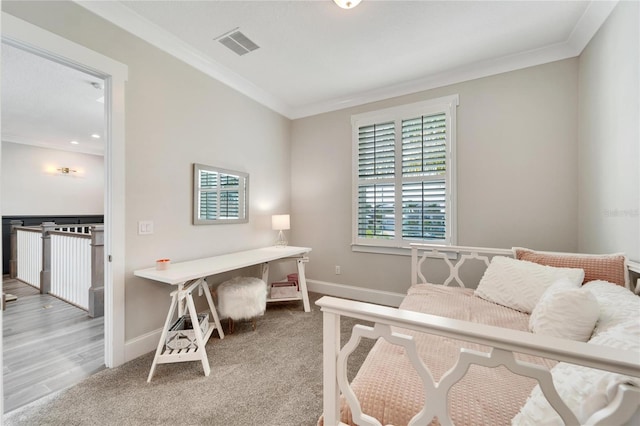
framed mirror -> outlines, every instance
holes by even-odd
[[[249,175],[246,173],[198,164],[193,164],[193,221],[194,225],[228,224],[233,223],[248,223],[248,207]]]

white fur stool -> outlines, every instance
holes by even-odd
[[[266,308],[267,288],[266,284],[263,280],[252,277],[237,277],[220,284],[217,289],[218,301],[218,312],[221,318],[229,318],[229,332],[233,334],[233,321],[251,319],[254,331],[256,327],[255,317],[264,315]]]

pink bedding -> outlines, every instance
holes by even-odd
[[[404,349],[379,338],[352,383],[352,387],[360,402],[363,412],[376,418],[384,425],[390,424],[397,426],[406,425],[414,415],[420,411],[424,402],[424,394],[421,381],[404,353]],[[466,376],[452,388],[449,397],[449,409],[451,418],[456,425],[507,425],[518,412],[536,383],[533,379],[515,375],[503,367],[492,369],[473,365]],[[471,289],[450,288],[439,285],[419,284],[410,289],[400,308],[463,320],[526,331],[529,315],[474,297]],[[478,345],[396,328],[394,331],[414,336],[420,355],[436,381],[455,364],[461,347],[487,352],[489,348]],[[544,365],[551,368],[556,362],[519,354],[517,359]],[[345,402],[341,398],[341,421],[352,425],[351,413]],[[432,424],[439,424],[436,418]]]

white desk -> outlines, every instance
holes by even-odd
[[[158,270],[151,268],[134,271],[134,275],[172,285],[177,285],[177,289],[171,292],[172,301],[147,381],[151,380],[157,364],[201,360],[206,377],[211,372],[204,346],[215,329],[219,332],[220,338],[225,338],[205,277],[254,265],[262,264],[262,276],[264,281],[268,283],[269,262],[287,259],[296,259],[300,291],[296,298],[269,300],[267,302],[293,300],[302,300],[305,312],[310,312],[310,306],[307,289],[304,264],[308,261],[307,254],[312,248],[288,246],[284,247],[268,247],[172,264],[165,270]],[[193,324],[198,324],[197,315],[192,295],[194,289],[200,289],[205,294],[214,323],[203,337],[199,327],[194,327],[194,332],[197,344],[197,349],[165,350],[165,341],[177,307],[179,317],[183,315],[185,310],[185,305]]]

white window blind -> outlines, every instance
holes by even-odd
[[[359,115],[352,117],[354,137],[354,244],[402,247],[416,241],[429,241],[452,245],[455,237],[454,198],[455,108],[458,102],[458,95]]]

